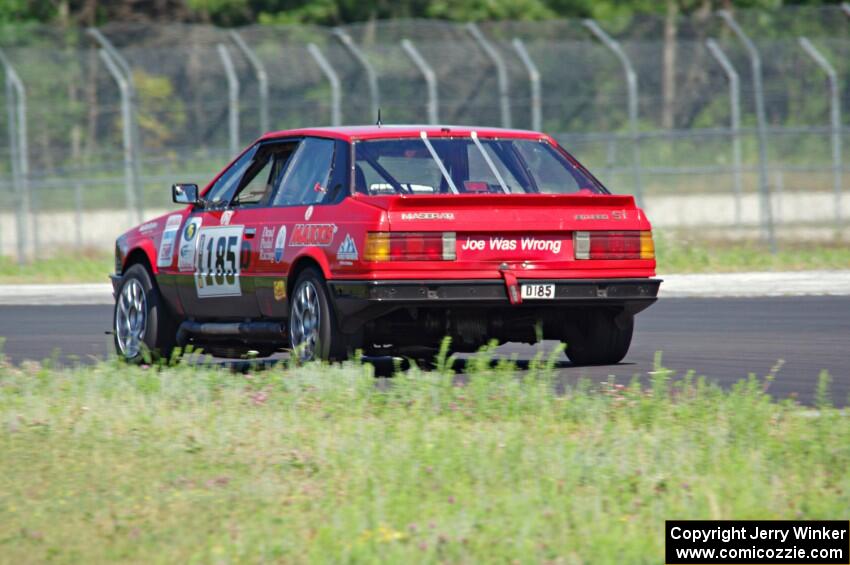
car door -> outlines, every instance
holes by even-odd
[[[184,223],[179,237],[176,281],[179,296],[187,316],[196,319],[240,319],[258,316],[253,289],[242,277],[243,259],[242,247],[246,236],[244,226],[236,216],[236,212],[230,204],[251,165],[259,147],[259,143],[249,148],[224,170],[204,194],[204,201],[194,208]]]
[[[233,212],[231,222],[243,226],[243,234],[240,263],[242,284],[252,301],[252,311],[259,313],[257,294],[266,290],[265,296],[278,296],[277,303],[282,302],[281,285],[263,275],[263,267],[273,263],[276,256],[280,257],[281,246],[286,237],[285,226],[280,234],[277,229],[284,224],[279,217],[279,209],[271,206],[272,195],[284,178],[301,142],[297,137],[263,142],[258,149],[252,164],[248,169],[231,201],[230,208]]]
[[[257,302],[262,315],[271,318],[283,318],[289,315],[286,290],[290,282],[287,278],[292,263],[309,248],[319,249],[330,257],[338,244],[338,220],[334,213],[336,205],[348,195],[347,173],[348,169],[349,147],[345,141],[308,137],[303,139],[289,161],[274,189],[267,213],[256,227],[260,238],[259,251],[254,268]]]

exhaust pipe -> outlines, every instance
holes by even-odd
[[[286,330],[284,325],[278,322],[242,322],[226,323],[185,321],[180,324],[177,334],[177,344],[182,347],[186,345],[191,337],[209,338],[215,340],[235,339],[249,341],[266,341],[278,343],[287,340]]]

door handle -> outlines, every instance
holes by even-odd
[[[246,228],[244,232],[245,236],[245,237],[249,239],[254,237],[256,233],[256,228]]]

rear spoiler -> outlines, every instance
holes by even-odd
[[[630,195],[586,194],[481,194],[409,195],[371,196],[358,193],[355,198],[386,210],[405,210],[432,209],[436,207],[464,208],[477,207],[503,207],[514,208],[537,207],[552,207],[611,208],[636,209],[634,197]]]

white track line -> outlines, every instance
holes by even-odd
[[[664,281],[661,286],[660,298],[685,297],[754,297],[823,295],[850,296],[850,270],[835,271],[765,272],[706,274],[681,274],[659,275]],[[6,285],[0,285],[0,305],[107,305],[113,303],[111,284],[94,284]]]
[[[699,274],[659,275],[664,281],[661,286],[660,297],[741,297],[828,295],[845,296],[850,295],[850,270],[835,271],[769,272],[758,272],[711,274]]]
[[[107,283],[99,284],[43,284],[21,285],[0,285],[0,305],[104,305],[113,303],[112,285]]]

